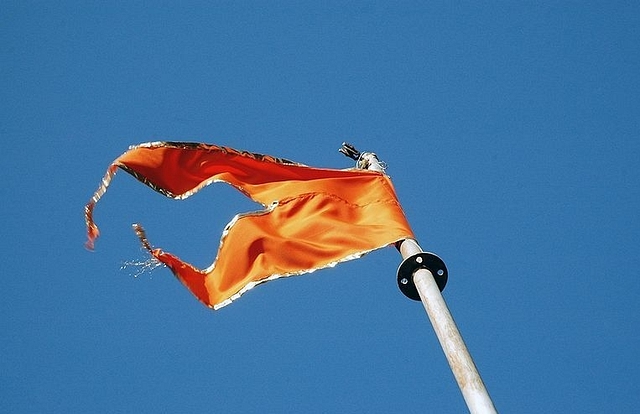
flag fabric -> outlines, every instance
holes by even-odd
[[[84,210],[88,234],[87,247],[92,250],[99,231],[93,219],[95,205],[104,194],[118,168],[127,172],[146,185],[170,198],[185,199],[213,182],[226,182],[264,206],[264,210],[236,215],[223,231],[217,255],[212,265],[205,269],[200,269],[159,248],[153,248],[140,225],[134,226],[143,244],[155,258],[167,266],[180,281],[204,304],[215,309],[226,305],[257,284],[278,278],[306,273],[359,257],[371,251],[413,236],[388,176],[379,172],[357,169],[346,170],[313,168],[282,159],[203,143],[155,142],[133,146],[111,164],[99,187]]]

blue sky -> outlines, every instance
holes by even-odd
[[[84,249],[83,209],[110,162],[132,144],[161,140],[206,142],[283,157],[319,167],[347,168],[353,164],[336,151],[344,140],[376,153],[385,161],[405,211],[424,250],[434,251],[446,261],[450,274],[444,295],[499,412],[632,412],[640,402],[640,282],[637,263],[640,258],[640,48],[640,8],[635,2],[350,2],[277,2],[50,2],[4,1],[0,15],[0,135],[2,139],[2,287],[0,291],[0,411],[9,413],[166,412],[464,413],[465,405],[421,304],[406,299],[397,288],[394,276],[401,257],[390,247],[335,268],[261,285],[219,312],[206,309],[164,267],[136,276],[138,268],[122,264],[146,259],[129,224],[142,222],[153,242],[204,268],[213,261],[221,230],[234,214],[258,207],[225,185],[213,185],[182,203],[166,199],[121,172],[95,212],[103,233],[93,253]]]

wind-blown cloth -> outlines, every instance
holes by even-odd
[[[100,231],[92,219],[95,205],[104,194],[118,168],[129,173],[146,185],[170,198],[185,199],[213,182],[226,182],[264,206],[264,210],[236,215],[223,231],[216,259],[207,269],[199,269],[158,248],[152,248],[141,226],[134,226],[143,244],[155,258],[170,268],[174,275],[204,304],[215,309],[226,305],[257,284],[282,277],[306,273],[359,257],[371,251],[414,236],[398,201],[390,180],[384,173],[355,169],[344,170],[313,168],[283,159],[200,143],[154,142],[133,146],[111,164],[98,189],[85,207],[85,217],[88,234],[87,248],[92,249]]]

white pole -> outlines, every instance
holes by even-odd
[[[431,272],[426,269],[419,269],[414,273],[413,280],[422,302],[464,398],[471,414],[497,413],[486,388],[458,329],[446,304],[438,286]],[[405,259],[423,251],[413,239],[407,239],[402,242],[399,248],[401,254]]]
[[[425,309],[457,382],[470,413],[475,414],[488,414],[497,413],[492,401],[458,329],[446,304],[432,273],[428,269],[420,268],[413,273],[413,281]],[[405,239],[398,247],[403,258],[406,259],[423,251],[415,240]],[[384,170],[374,153],[364,153],[359,156],[363,162],[361,166],[368,169],[383,172]]]

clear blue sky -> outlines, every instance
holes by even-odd
[[[384,160],[421,245],[445,259],[451,275],[444,295],[499,411],[507,413],[632,412],[640,405],[640,218],[640,8],[636,2],[423,2],[323,3],[223,2],[51,2],[3,1],[0,16],[0,135],[2,139],[2,283],[0,289],[0,413],[79,413],[156,412],[461,413],[466,407],[421,304],[402,297],[394,280],[400,257],[392,247],[337,267],[260,286],[217,313],[200,305],[164,267],[135,277],[136,267],[121,268],[124,262],[146,259],[129,224],[141,221],[153,242],[202,267],[212,263],[223,226],[237,213],[258,207],[225,185],[215,185],[182,202],[165,199],[121,172],[95,213],[103,233],[93,253],[86,251],[83,209],[109,163],[131,144],[158,140],[201,141],[285,157],[313,166],[345,168],[353,164],[336,151],[344,139]]]

